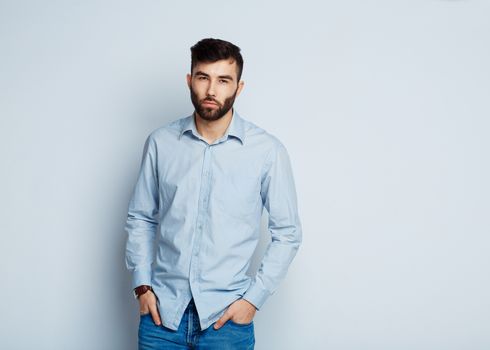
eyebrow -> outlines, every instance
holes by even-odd
[[[227,79],[231,80],[232,81],[233,81],[233,77],[229,75],[219,75],[218,78]],[[208,74],[201,71],[196,71],[195,74],[195,76],[200,75],[208,77],[210,76]]]

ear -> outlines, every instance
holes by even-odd
[[[244,83],[245,84],[243,80],[240,80],[238,84],[238,86],[236,96],[237,97],[239,96],[244,87]]]
[[[191,86],[191,81],[192,77],[191,74],[187,74],[186,77],[187,84],[190,90]]]

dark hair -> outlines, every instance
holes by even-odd
[[[227,41],[213,38],[206,38],[201,40],[191,47],[191,73],[198,62],[215,62],[224,59],[231,59],[236,62],[238,70],[237,75],[238,81],[240,81],[243,69],[243,59],[239,47]]]

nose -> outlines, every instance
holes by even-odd
[[[207,93],[208,96],[214,96],[212,97],[216,96],[215,93],[215,83],[212,81],[210,81],[208,86]]]

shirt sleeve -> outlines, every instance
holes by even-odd
[[[127,236],[125,260],[126,266],[132,273],[132,288],[142,285],[151,285],[152,269],[152,265],[154,257],[154,239],[159,222],[158,221],[159,202],[158,177],[156,162],[157,151],[154,139],[149,135],[145,142],[140,168],[136,183],[129,203],[127,219],[125,229]]]
[[[289,266],[296,254],[302,241],[302,230],[297,207],[297,199],[291,164],[286,148],[280,142],[272,152],[265,166],[265,170],[262,182],[261,193],[262,201],[269,214],[268,229],[272,239],[265,252],[262,262],[254,279],[242,298],[253,304],[258,311],[269,296],[273,294],[285,276]]]

